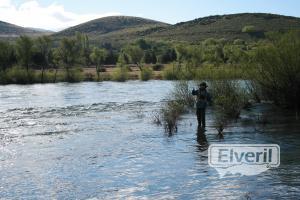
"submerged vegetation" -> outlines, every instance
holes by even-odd
[[[191,88],[191,83],[187,81],[180,81],[175,83],[174,89],[170,95],[169,94],[169,98],[162,107],[160,113],[159,112],[160,116],[155,116],[155,121],[159,121],[159,123],[161,118],[161,120],[163,125],[166,133],[170,135],[177,131],[177,127],[179,119],[180,119],[181,115],[189,111],[193,108],[194,104],[194,99],[191,93],[190,94]]]

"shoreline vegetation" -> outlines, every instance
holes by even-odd
[[[247,41],[236,39],[232,41],[224,39],[207,39],[196,44],[177,42],[162,42],[140,39],[132,43],[127,44],[120,49],[114,49],[110,46],[106,47],[100,46],[91,46],[87,35],[79,33],[74,37],[60,39],[58,47],[54,45],[51,37],[45,36],[34,39],[23,35],[14,43],[0,42],[0,84],[23,84],[91,81],[116,81],[123,82],[130,79],[138,79],[145,81],[152,79],[177,80],[206,80],[213,83],[213,90],[218,91],[215,99],[223,113],[227,113],[225,117],[221,116],[222,119],[232,115],[238,118],[240,111],[247,103],[246,96],[251,96],[251,98],[258,102],[262,100],[272,101],[277,106],[295,110],[297,119],[300,106],[300,31],[291,31],[286,33],[275,32],[266,33],[266,39]],[[164,112],[164,118],[175,126],[180,114],[185,110],[182,98],[177,95],[176,99],[171,101],[168,105],[172,114],[168,114],[168,107]],[[250,81],[246,90],[231,82],[233,80],[245,80]],[[240,106],[239,110],[232,106],[224,106],[234,102]],[[176,119],[169,119],[165,116],[177,116]],[[184,84],[180,90],[190,88]],[[168,125],[168,130],[177,130]],[[224,125],[219,125],[221,130]],[[225,110],[229,107],[233,110]],[[188,94],[188,90],[183,93]]]
[[[145,65],[142,70],[136,65],[131,65],[126,67],[125,71],[119,70],[118,66],[111,65],[107,66],[102,66],[102,73],[98,76],[94,66],[86,67],[79,67],[69,70],[69,77],[67,77],[67,72],[63,69],[50,68],[43,71],[38,69],[34,70],[30,69],[27,75],[27,70],[19,66],[15,66],[2,73],[0,85],[13,84],[25,84],[48,83],[68,82],[72,83],[88,81],[92,82],[111,81],[116,81],[123,82],[129,80],[140,80],[144,81],[153,80],[176,80],[187,79],[181,76],[188,76],[182,71],[177,71],[175,64],[159,64],[159,69],[156,68],[157,65]],[[239,67],[225,66],[215,68],[207,66],[200,69],[202,70],[194,70],[187,80],[200,79],[244,79],[248,78],[243,69]],[[123,74],[123,78],[120,76]]]

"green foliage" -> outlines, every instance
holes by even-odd
[[[247,79],[252,77],[250,77],[245,75],[245,70],[246,70],[244,66],[228,66],[224,65],[224,66],[215,67],[211,65],[207,65],[205,66],[204,66],[195,70],[195,79],[198,80],[226,80],[243,79]],[[251,71],[250,67],[248,70]]]
[[[51,53],[52,43],[52,39],[48,36],[41,36],[43,37],[38,37],[35,42],[35,46],[36,46],[38,52],[42,55],[43,61],[43,66],[44,64],[46,68],[47,66],[48,68],[50,55]]]
[[[277,104],[283,106],[293,107],[299,111],[300,93],[300,31],[294,31],[278,37],[281,39],[275,41],[271,44],[264,47],[259,47],[256,52],[254,63],[257,63],[255,69],[255,73],[251,74],[255,80],[261,87],[264,97],[275,102]]]
[[[28,71],[23,67],[17,66],[13,66],[15,67],[10,68],[6,71],[5,80],[6,83],[19,84],[26,84],[35,82],[35,74],[33,70],[29,69]]]
[[[101,66],[104,64],[105,60],[106,59],[108,54],[106,50],[104,49],[100,49],[96,47],[95,47],[92,52],[90,56],[90,58],[95,65],[96,63],[96,69],[98,81],[100,78]]]
[[[16,44],[16,49],[17,57],[19,62],[22,66],[26,67],[27,73],[29,70],[29,65],[30,65],[32,61],[33,49],[33,42],[31,38],[27,36],[19,36],[21,37],[17,39]]]
[[[195,100],[191,92],[191,83],[188,81],[186,80],[183,80],[175,82],[174,88],[171,94],[172,98],[173,99],[181,105],[183,105],[185,109],[186,110],[193,109],[194,107]]]
[[[237,41],[236,40],[234,44],[229,44],[225,45],[223,49],[224,59],[227,63],[234,64],[247,62],[248,57],[245,45],[239,44],[241,43]]]
[[[147,43],[149,42],[144,39],[138,39],[135,43],[137,46],[143,50],[147,50],[151,49],[151,44]]]
[[[256,32],[256,30],[255,26],[251,25],[246,25],[248,26],[244,26],[242,30],[243,33],[251,33]]]
[[[7,42],[0,41],[0,71],[2,71],[10,67],[11,67],[15,60],[15,52],[13,46],[11,45]]]
[[[77,63],[79,58],[80,58],[80,50],[76,44],[76,40],[72,38],[63,38],[60,43],[60,46],[58,50],[59,52],[60,59],[65,66],[65,68],[68,68]]]
[[[184,66],[176,64],[172,64],[174,65],[169,65],[164,68],[163,73],[163,78],[167,80],[190,80],[194,79],[196,74],[195,75],[196,70],[195,68],[189,67],[188,68],[185,64]]]
[[[82,33],[77,32],[75,33],[76,39],[76,45],[78,49],[79,53],[79,62],[84,65],[89,65],[90,63],[90,56],[91,52],[89,38],[86,34],[82,34]]]
[[[240,115],[241,111],[248,103],[248,97],[244,89],[240,87],[240,84],[236,81],[224,80],[220,80],[222,81],[212,81],[210,87],[212,92],[213,98],[213,102],[216,109],[217,115],[219,120],[232,119],[237,119]]]
[[[141,67],[140,78],[140,80],[145,81],[146,81],[150,80],[153,76],[153,69],[149,67]]]
[[[128,69],[124,66],[118,66],[120,67],[116,67],[113,72],[112,76],[112,80],[120,82],[126,82],[124,81],[128,80]]]
[[[175,132],[177,132],[177,124],[180,117],[184,111],[184,106],[175,101],[169,100],[163,106],[160,112],[161,117],[165,131],[171,135],[172,134]]]
[[[176,80],[180,79],[180,76],[179,69],[173,65],[169,65],[165,67],[163,71],[163,78],[166,80]]]
[[[131,59],[130,55],[123,51],[121,51],[120,55],[119,53],[118,62],[119,64],[124,65],[131,63]]]
[[[83,76],[82,72],[80,68],[73,68],[71,69],[67,70],[69,71],[65,71],[64,77],[64,81],[72,83],[79,82],[83,80]]]
[[[181,115],[193,108],[194,104],[194,99],[191,93],[190,88],[190,83],[187,81],[180,81],[175,83],[174,88],[174,89],[170,95],[169,100],[164,104],[163,104],[160,112],[161,120],[166,132],[170,134],[171,134],[177,131],[177,128],[178,120],[180,120]]]
[[[143,57],[142,62],[148,64],[155,64],[157,61],[156,55],[154,51],[150,50],[146,50],[148,51],[145,51],[145,53]]]
[[[175,49],[171,48],[165,48],[161,51],[163,52],[157,57],[157,61],[160,63],[166,63],[164,64],[169,63],[175,61],[177,58],[177,54]]]
[[[140,47],[131,45],[126,47],[123,49],[123,53],[124,52],[128,55],[129,55],[131,59],[130,60],[132,63],[137,64],[141,62],[143,57],[144,57],[144,52]]]

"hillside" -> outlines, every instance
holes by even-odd
[[[109,42],[116,46],[135,40],[142,37],[157,40],[196,42],[209,38],[225,38],[231,40],[238,38],[248,40],[263,38],[266,32],[273,31],[284,31],[292,29],[300,29],[300,18],[279,15],[262,13],[241,13],[243,14],[220,15],[206,17],[193,20],[172,25],[143,18],[119,16],[101,18],[89,22],[72,27],[55,34],[56,37],[70,36],[75,35],[75,32],[79,32],[88,34],[93,42]],[[245,26],[251,26],[253,30],[247,33],[242,31]]]
[[[200,18],[194,20],[176,24],[154,32],[148,34],[146,36],[154,39],[158,39],[182,41],[194,42],[205,39],[210,38],[219,38],[234,39],[238,38],[247,40],[251,39],[260,38],[264,37],[265,32],[272,31],[284,31],[292,29],[300,29],[300,18],[278,15],[273,14],[257,13],[243,13],[241,14],[223,15],[219,15]],[[251,26],[255,29],[250,33],[246,33],[241,30],[246,26]]]
[[[152,20],[137,17],[121,16],[113,16],[109,17],[106,17],[90,21],[70,28],[64,30],[53,35],[56,37],[73,36],[77,32],[84,33],[88,35],[92,40],[97,40],[106,41],[114,43],[125,42],[129,40],[133,40],[139,37],[138,33],[146,31],[150,29],[153,29],[170,26],[168,24]]]
[[[197,19],[172,25],[165,23],[137,17],[121,16],[113,16],[96,19],[61,31],[52,35],[57,42],[63,37],[74,36],[77,31],[88,35],[92,43],[111,43],[113,46],[118,47],[126,43],[131,42],[140,38],[146,38],[154,40],[175,41],[183,41],[193,43],[210,38],[223,38],[231,40],[239,38],[246,40],[254,40],[264,38],[266,32],[273,31],[285,31],[293,29],[300,29],[300,18],[272,14],[260,13],[241,13],[243,14],[220,15],[210,16]],[[40,31],[37,29],[29,28],[25,28],[2,22],[0,22],[0,37],[16,37],[23,34],[36,36],[42,34],[49,34],[49,32]],[[247,26],[252,28],[251,32],[246,32],[242,30]]]
[[[40,35],[49,34],[49,32],[40,30],[38,30],[30,28],[26,28],[8,23],[1,21],[0,22],[0,38],[13,38],[18,37],[21,35],[25,35],[36,36]]]

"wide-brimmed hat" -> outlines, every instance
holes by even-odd
[[[198,85],[200,86],[204,86],[206,89],[208,87],[206,83],[207,82],[203,82]]]

